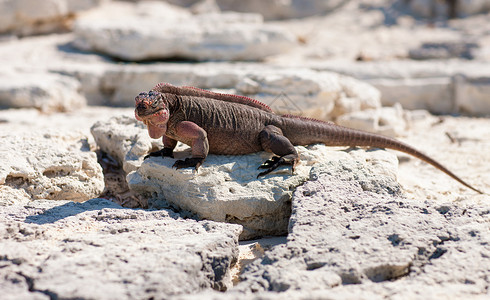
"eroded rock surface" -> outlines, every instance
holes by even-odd
[[[278,297],[292,297],[300,295],[304,298],[322,296],[335,297],[350,295],[355,298],[364,298],[373,293],[383,297],[463,297],[486,293],[488,286],[490,256],[488,228],[489,212],[488,206],[460,206],[454,203],[440,203],[416,201],[404,198],[396,181],[359,163],[339,165],[328,163],[314,168],[311,172],[312,180],[295,190],[292,202],[292,213],[287,244],[275,248],[246,269],[236,290],[243,292],[277,291],[286,293]],[[431,288],[420,290],[422,286]],[[369,162],[376,166],[376,161]]]
[[[205,221],[183,220],[176,214],[167,210],[150,211],[127,209],[105,199],[93,199],[84,203],[41,201],[34,201],[25,207],[16,205],[2,208],[0,212],[1,259],[0,264],[0,285],[3,299],[47,299],[51,298],[118,299],[152,298],[161,299],[184,293],[195,293],[204,289],[214,289],[223,291],[231,287],[230,266],[236,263],[238,252],[238,236],[241,230],[241,226]]]
[[[69,200],[80,202],[96,197],[102,192],[104,185],[102,170],[97,161],[95,153],[90,151],[86,136],[76,134],[46,133],[34,132],[30,134],[26,133],[21,136],[11,135],[1,135],[2,142],[0,146],[0,174],[1,204],[6,205],[20,202],[22,203],[34,199]]]

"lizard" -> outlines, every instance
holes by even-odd
[[[193,87],[180,87],[161,82],[148,92],[141,92],[135,98],[135,118],[146,125],[150,137],[154,139],[162,138],[163,148],[148,154],[144,159],[151,156],[172,157],[178,141],[191,146],[191,157],[176,161],[173,167],[177,169],[184,168],[193,168],[197,171],[209,153],[225,155],[241,155],[264,151],[271,152],[273,156],[258,167],[265,170],[259,173],[257,178],[268,174],[283,165],[291,166],[292,173],[301,159],[294,146],[321,143],[327,146],[340,146],[386,148],[403,152],[422,160],[440,170],[467,187],[481,194],[484,193],[463,180],[437,161],[411,146],[394,138],[338,125],[334,123],[299,116],[275,114],[267,105],[249,97],[214,92]]]

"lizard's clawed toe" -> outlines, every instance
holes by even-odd
[[[204,158],[187,158],[184,160],[177,160],[172,167],[177,169],[193,167],[197,171],[200,166],[201,166],[203,161],[204,161]]]
[[[257,175],[257,178],[266,175],[275,170],[280,166],[282,165],[286,165],[291,166],[291,170],[293,174],[294,173],[295,167],[298,161],[298,156],[293,154],[289,154],[284,156],[278,157],[280,156],[275,156],[268,160],[263,163],[263,164],[259,166],[259,169],[267,169]]]
[[[161,156],[162,158],[165,157],[169,157],[173,158],[173,149],[167,148],[163,148],[157,151],[151,152],[144,157],[144,161],[145,160],[150,157],[154,156],[158,157]]]
[[[280,158],[279,156],[275,156],[270,159],[269,159],[263,163],[263,164],[258,167],[258,169],[267,169],[274,165],[276,163],[280,160]]]
[[[270,159],[265,162],[260,166],[259,165],[259,169],[268,169],[258,174],[257,177],[258,178],[262,176],[266,175],[278,168],[281,165],[289,164],[281,157],[276,156],[271,159]]]

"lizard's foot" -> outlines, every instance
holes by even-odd
[[[194,167],[197,172],[198,169],[202,164],[204,160],[204,158],[196,158],[192,157],[194,158],[187,158],[184,160],[177,160],[172,167],[178,169],[192,167]]]
[[[144,161],[145,160],[150,157],[154,156],[169,157],[173,158],[173,149],[169,148],[162,148],[162,149],[157,151],[151,152],[147,155],[144,157]]]
[[[258,167],[258,169],[267,169],[257,175],[257,178],[268,174],[278,168],[279,166],[284,165],[291,165],[291,171],[293,175],[295,167],[295,166],[298,161],[298,159],[297,155],[293,155],[289,154],[284,156],[278,157],[280,156],[275,156],[268,160]]]

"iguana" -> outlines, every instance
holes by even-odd
[[[177,169],[191,167],[198,169],[209,153],[227,155],[238,155],[264,151],[276,154],[260,166],[264,171],[258,174],[257,178],[267,174],[282,165],[290,165],[293,171],[300,158],[294,146],[322,143],[328,146],[362,146],[394,149],[414,156],[434,166],[467,187],[479,193],[482,192],[468,184],[435,160],[406,144],[393,138],[340,126],[333,123],[307,118],[289,115],[277,115],[266,105],[256,100],[247,97],[213,92],[192,87],[178,87],[161,82],[148,92],[143,92],[135,97],[135,117],[147,125],[150,137],[155,139],[162,137],[164,147],[160,150],[148,154],[145,159],[151,156],[173,157],[173,151],[178,141],[191,146],[192,156],[183,160],[177,160],[173,166]]]

